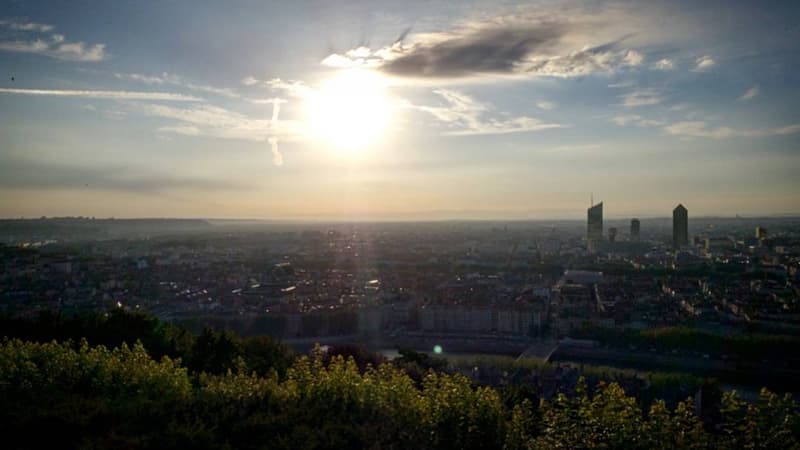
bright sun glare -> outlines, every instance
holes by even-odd
[[[391,111],[390,104],[386,94],[386,79],[376,72],[357,69],[352,69],[340,72],[323,83],[321,87],[309,100],[309,116],[312,134],[318,139],[327,143],[338,151],[350,153],[366,148],[381,138],[388,123]]]

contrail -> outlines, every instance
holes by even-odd
[[[278,145],[278,137],[273,136],[268,139],[271,146],[271,150],[273,155],[273,164],[276,166],[283,166],[283,159],[282,155],[279,150]],[[282,99],[274,99],[273,104],[273,110],[270,129],[274,132],[277,130],[279,113],[280,111],[280,103],[282,103]]]
[[[271,145],[271,148],[273,156],[273,164],[277,166],[283,166],[283,159],[282,155],[279,150],[278,145],[278,139],[275,137],[270,137],[268,141]]]

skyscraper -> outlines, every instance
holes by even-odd
[[[616,240],[617,232],[617,228],[615,227],[610,227],[608,230],[608,238],[609,242],[615,242]]]
[[[680,203],[673,211],[673,247],[677,249],[688,244],[688,210]]]
[[[602,202],[590,207],[587,212],[587,240],[590,245],[599,241],[602,240],[603,234],[603,203]]]
[[[640,241],[640,220],[636,218],[635,218],[631,220],[630,227],[630,240],[636,242]]]

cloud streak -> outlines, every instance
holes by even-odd
[[[194,102],[203,100],[196,97],[181,94],[162,92],[115,91],[111,90],[70,90],[36,89],[0,88],[0,94],[10,94],[40,96],[75,97],[98,99],[123,100],[140,100]]]
[[[758,96],[760,94],[760,90],[758,85],[755,85],[749,89],[742,95],[737,99],[740,101],[746,101],[751,100]]]
[[[486,118],[491,109],[490,105],[478,101],[467,95],[457,91],[442,89],[438,89],[433,92],[438,95],[446,102],[448,106],[413,106],[414,108],[432,115],[446,126],[447,130],[443,134],[449,136],[459,136],[490,135],[539,131],[564,127],[564,125],[553,123],[545,123],[535,118],[525,116],[508,119]]]
[[[664,127],[663,129],[667,134],[688,137],[695,137],[717,139],[725,139],[739,137],[746,137],[753,138],[758,137],[779,136],[800,133],[800,124],[794,124],[782,127],[755,129],[739,129],[728,127],[709,127],[707,123],[703,121],[682,121]]]
[[[44,35],[56,29],[53,25],[9,20],[0,20],[0,28],[3,32],[0,38],[0,51],[37,54],[63,60],[91,62],[101,61],[106,58],[105,49],[105,44],[87,44],[81,41],[73,42],[67,41],[64,35],[55,33]]]
[[[183,108],[159,104],[141,103],[136,103],[130,106],[134,111],[148,116],[169,119],[177,123],[160,127],[158,131],[191,136],[200,136],[263,142],[271,138],[293,141],[304,137],[302,124],[295,121],[285,120],[279,122],[263,118],[252,118],[240,113],[207,104],[201,104]],[[273,109],[273,118],[275,113]]]
[[[693,71],[698,72],[703,72],[707,71],[711,69],[716,65],[716,61],[709,55],[705,55],[700,57],[695,60],[695,66]]]
[[[654,89],[640,89],[621,95],[621,105],[627,107],[634,107],[654,105],[663,102],[663,97]]]
[[[177,75],[171,74],[165,72],[160,75],[146,75],[134,73],[127,74],[125,73],[115,73],[114,76],[118,79],[142,83],[150,85],[171,85],[185,88],[190,90],[214,94],[231,98],[240,98],[241,96],[236,92],[228,88],[221,88],[205,85],[197,84],[187,80]]]

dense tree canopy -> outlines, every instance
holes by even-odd
[[[551,449],[600,448],[655,449],[800,448],[800,414],[795,400],[763,390],[757,403],[744,403],[736,393],[709,389],[698,402],[690,397],[671,408],[659,400],[644,408],[618,384],[601,382],[594,387],[579,379],[575,395],[560,394],[546,401],[520,387],[500,389],[477,385],[465,376],[444,372],[435,359],[406,350],[395,364],[371,358],[358,348],[338,347],[325,354],[318,348],[312,355],[293,357],[270,338],[241,338],[228,333],[207,330],[197,336],[187,336],[155,322],[142,324],[138,331],[144,339],[132,342],[101,333],[108,319],[82,320],[93,340],[71,340],[72,319],[62,318],[50,321],[62,342],[47,340],[44,331],[29,329],[26,340],[5,338],[0,345],[0,428],[5,448],[39,448],[57,442],[59,448],[95,448],[168,449],[172,448],[311,449],[365,448],[384,449]],[[159,349],[151,352],[144,340]]]

